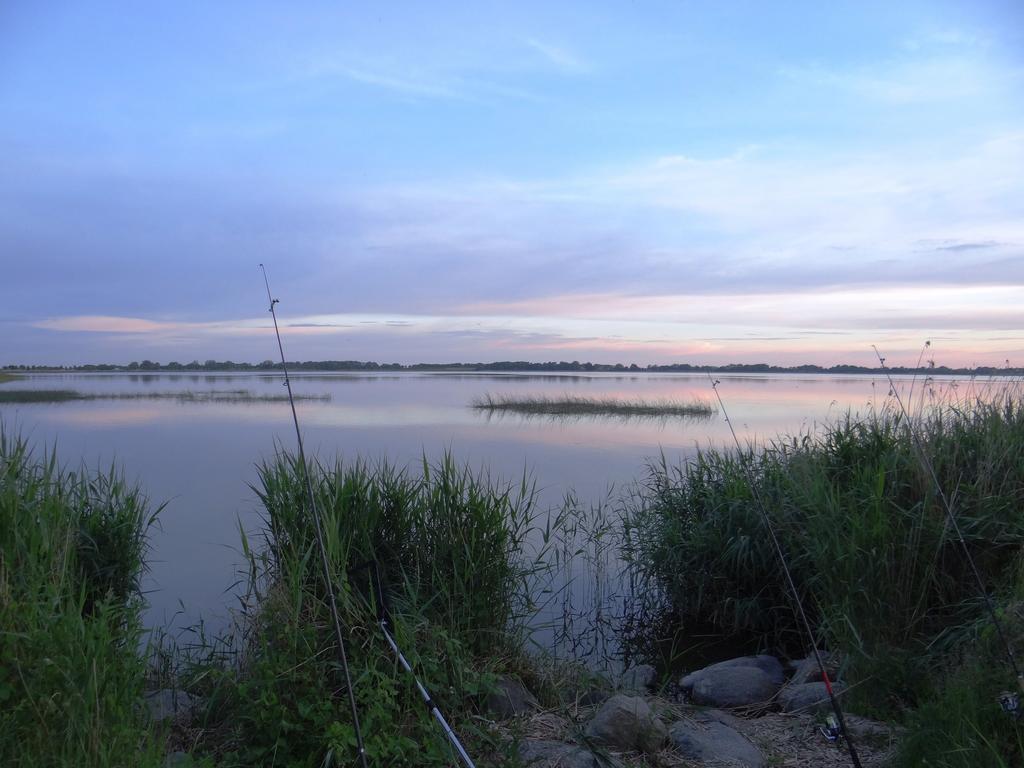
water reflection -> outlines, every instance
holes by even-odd
[[[438,371],[420,373],[411,375],[432,376],[438,376],[453,380],[498,381],[518,380],[523,381],[529,380],[550,382],[554,381],[574,383],[598,383],[612,381],[639,381],[642,377],[636,374],[630,375],[607,373],[584,374],[551,372],[547,373],[512,372],[503,373],[497,372],[463,373],[455,373]]]
[[[144,408],[123,406],[116,408],[74,409],[54,409],[38,414],[38,418],[52,424],[83,427],[121,426],[153,424],[168,415],[162,408]]]
[[[260,511],[250,485],[256,481],[255,466],[279,446],[292,447],[294,440],[280,374],[260,373],[216,374],[31,374],[17,378],[17,389],[72,389],[105,399],[43,404],[0,404],[0,420],[18,428],[38,446],[56,445],[59,459],[70,466],[122,464],[129,478],[137,479],[155,502],[169,501],[152,541],[148,621],[159,625],[178,615],[179,626],[205,619],[212,631],[225,622],[239,568],[239,526],[251,532],[261,525]],[[614,500],[645,475],[648,461],[681,462],[702,446],[729,446],[732,439],[720,413],[704,419],[646,419],[486,417],[468,406],[501,380],[502,389],[521,397],[581,396],[656,401],[710,400],[714,396],[706,375],[388,373],[298,373],[292,378],[296,393],[309,399],[297,403],[308,449],[325,460],[385,459],[415,471],[424,457],[432,461],[448,450],[456,460],[491,471],[492,476],[517,480],[525,471],[536,481],[540,507],[560,510],[567,494],[579,510],[600,507],[607,516],[597,529],[608,532],[618,525]],[[851,411],[866,413],[887,403],[890,382],[873,376],[718,375],[719,388],[741,440],[766,440],[808,432]],[[547,603],[538,617],[536,641],[564,652],[609,651],[601,631],[627,598],[605,533],[594,540],[581,522],[563,521],[559,580],[537,590]],[[930,381],[913,381],[912,406],[944,397],[989,396],[999,387],[1020,385],[1004,380],[941,379]],[[193,403],[181,396],[201,385],[216,392],[247,391],[254,400],[242,403],[219,396]],[[139,399],[152,392],[170,394],[170,399]],[[896,382],[910,397],[911,379]]]

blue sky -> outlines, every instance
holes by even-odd
[[[0,313],[0,364],[272,357],[258,262],[270,268],[292,357],[402,361],[539,360],[868,363],[876,343],[894,359],[913,360],[927,338],[939,363],[1024,365],[1024,8],[1017,2],[469,4],[211,3],[121,4],[12,2],[0,6],[0,257],[5,288]]]

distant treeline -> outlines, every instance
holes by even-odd
[[[523,361],[503,361],[484,363],[423,363],[409,364],[327,360],[323,361],[288,362],[289,369],[299,371],[372,371],[517,372],[593,372],[634,373],[653,372],[768,374],[880,374],[883,368],[851,365],[838,365],[827,367],[810,364],[788,367],[770,365],[766,363],[715,365],[695,365],[684,363],[662,365],[608,364],[554,361],[540,363]],[[9,371],[144,372],[222,371],[276,371],[282,368],[281,363],[268,360],[258,363],[211,360],[201,362],[194,360],[187,363],[171,362],[163,364],[148,360],[121,365],[109,364],[92,364],[69,366],[31,365],[6,365],[1,369]],[[887,370],[896,374],[1003,376],[1024,376],[1024,368],[983,366],[974,368],[952,368],[945,366],[910,367],[894,366]]]

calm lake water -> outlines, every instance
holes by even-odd
[[[66,466],[122,467],[129,479],[137,480],[154,503],[167,503],[152,537],[151,568],[146,580],[149,603],[147,622],[154,626],[188,626],[201,618],[215,631],[225,626],[239,572],[239,525],[250,531],[260,528],[259,509],[249,485],[257,481],[256,464],[274,453],[275,445],[295,446],[287,402],[247,400],[237,394],[283,395],[281,375],[247,374],[41,374],[25,376],[2,388],[69,389],[91,394],[220,393],[219,400],[190,402],[172,398],[98,399],[57,403],[0,405],[0,417],[7,428],[18,430],[40,449],[54,447]],[[571,490],[584,504],[597,503],[644,476],[647,463],[663,454],[676,464],[703,446],[733,444],[721,411],[706,419],[560,419],[489,416],[469,406],[482,394],[611,396],[629,398],[715,401],[708,377],[674,374],[612,375],[404,374],[300,374],[293,377],[295,394],[314,398],[297,405],[308,451],[326,459],[386,459],[400,465],[439,458],[448,450],[457,460],[514,482],[526,471],[536,482],[542,507],[556,507]],[[889,384],[882,376],[718,376],[722,396],[741,441],[807,432],[849,410],[864,412],[887,399]],[[953,383],[965,396],[994,384],[964,380]]]

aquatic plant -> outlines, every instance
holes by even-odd
[[[145,666],[137,651],[141,638],[139,581],[146,549],[146,531],[154,516],[141,492],[114,473],[69,472],[59,467],[54,457],[36,458],[21,438],[6,433],[0,424],[0,764],[9,765],[103,767],[122,764],[127,754],[136,766],[161,766],[161,745],[149,728],[140,704]]]
[[[76,390],[54,389],[0,389],[0,404],[11,403],[56,403],[74,401],[120,400],[171,400],[181,403],[224,403],[237,404],[275,402],[288,402],[288,395],[282,394],[254,393],[248,390],[222,390],[167,392],[90,392],[84,393]],[[294,396],[296,400],[331,401],[331,395],[326,393],[321,395],[303,394]]]
[[[647,401],[639,399],[629,400],[609,397],[601,398],[571,395],[564,395],[559,397],[498,395],[488,393],[473,401],[471,408],[490,413],[512,413],[528,416],[576,417],[580,416],[601,417],[644,417],[655,418],[710,417],[716,411],[709,402],[698,400],[687,402],[668,400]]]
[[[501,483],[473,473],[448,457],[415,473],[385,464],[313,465],[310,474],[323,523],[330,570],[335,575],[340,613],[349,636],[349,661],[370,764],[430,766],[451,764],[450,747],[374,624],[377,605],[365,562],[377,559],[383,572],[396,638],[428,689],[475,752],[498,748],[473,718],[500,665],[517,653],[516,618],[528,609],[523,587],[532,566],[520,556],[534,517],[533,490],[525,478],[518,483]],[[294,455],[283,454],[260,467],[260,484],[255,488],[266,513],[261,542],[242,536],[250,570],[240,663],[204,669],[197,688],[217,702],[212,738],[198,749],[219,754],[223,765],[263,764],[270,760],[293,765],[351,765],[355,738],[336,661],[322,572],[316,557],[313,523],[308,513],[302,468]]]
[[[789,558],[798,589],[822,638],[846,655],[853,706],[865,713],[892,717],[937,698],[966,653],[986,671],[1005,668],[996,646],[988,642],[983,604],[958,542],[952,537],[932,480],[919,458],[910,430],[915,430],[954,506],[968,546],[1003,611],[1021,597],[1024,535],[1020,504],[1024,494],[1024,407],[1016,397],[1006,396],[988,400],[961,400],[923,407],[912,420],[888,407],[861,418],[848,415],[819,434],[780,440],[744,451],[706,450],[681,466],[652,465],[645,490],[628,512],[628,556],[637,576],[660,590],[683,633],[708,635],[753,647],[769,645],[803,655],[799,630],[774,554],[764,533],[740,459],[748,462]],[[974,722],[983,737],[1012,751],[1017,748],[1009,719],[987,718]],[[1015,640],[1019,647],[1024,637],[1018,626]]]

